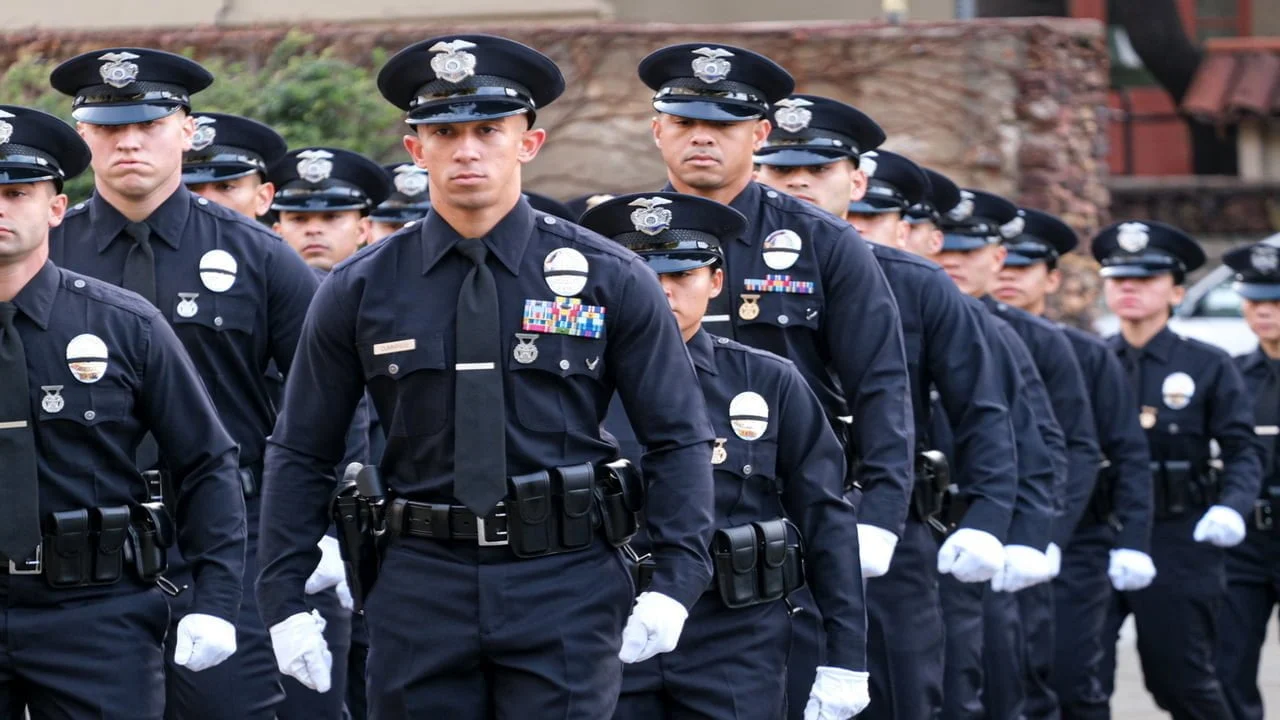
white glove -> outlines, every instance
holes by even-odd
[[[179,622],[176,629],[176,645],[174,657],[175,664],[185,667],[194,672],[198,672],[218,665],[234,654],[237,648],[235,627],[229,622],[221,618],[205,614],[194,613],[184,616]]]
[[[1207,510],[1194,529],[1193,537],[1196,542],[1208,542],[1218,547],[1226,548],[1236,546],[1245,538],[1246,530],[1244,521],[1238,512],[1226,506],[1214,505]]]
[[[281,672],[295,679],[305,686],[320,693],[328,692],[331,684],[332,655],[322,634],[326,623],[315,609],[308,613],[297,613],[271,627],[270,632],[272,645],[278,666]]]
[[[960,528],[951,534],[939,549],[937,564],[939,573],[944,574],[951,573],[958,580],[965,583],[984,582],[989,580],[1003,567],[1005,560],[1005,548],[995,536],[983,531],[970,528]]]
[[[347,582],[345,579],[335,586],[335,591],[339,600],[341,607],[348,611],[354,611],[354,602]]]
[[[638,663],[662,653],[669,652],[676,647],[684,624],[689,612],[681,603],[663,594],[654,592],[644,592],[639,595],[632,612],[623,631],[621,649],[618,657],[625,663]]]
[[[1007,545],[1005,549],[1005,564],[992,579],[992,589],[998,592],[1016,592],[1049,580],[1051,568],[1049,559],[1045,553],[1025,545]]]
[[[879,527],[865,524],[857,524],[860,554],[861,570],[863,579],[883,576],[888,572],[898,539],[896,535],[889,531]]]
[[[1061,550],[1055,543],[1050,543],[1047,548],[1045,554],[1049,563],[1050,579],[1054,579],[1060,574],[1062,557]]]
[[[1108,574],[1114,588],[1118,591],[1134,591],[1143,589],[1150,585],[1157,573],[1151,557],[1145,553],[1130,549],[1111,549]]]
[[[868,682],[869,672],[857,672],[838,667],[818,666],[816,672],[816,677],[804,713],[804,720],[848,720],[864,710],[870,703]]]
[[[317,593],[345,582],[346,578],[344,565],[341,556],[337,539],[326,535],[317,543],[321,551],[321,558],[312,574],[308,578],[305,587],[305,593],[310,594]]]

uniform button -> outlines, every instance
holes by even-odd
[[[546,216],[543,220],[545,224],[549,225],[553,225],[557,222],[556,218],[550,216]]]
[[[753,466],[749,464],[743,466],[743,473],[746,475],[750,475],[753,470]]]
[[[718,343],[721,344],[726,344],[729,342],[728,338],[721,337],[719,338],[718,339]]]
[[[785,325],[789,323],[789,317],[785,314],[781,314],[783,315],[779,315],[777,319],[779,324]]]
[[[76,210],[80,210],[84,208],[86,204],[82,203],[78,203],[74,208]]]
[[[222,316],[218,316],[214,318],[214,322],[215,326],[220,327],[222,326],[224,322]]]
[[[84,412],[84,416],[85,420],[90,421],[94,420],[96,416],[96,412],[89,410]]]
[[[1172,434],[1175,434],[1179,432],[1179,426],[1175,423],[1169,425],[1168,432]]]
[[[73,286],[78,289],[84,288],[86,285],[86,281],[77,279],[73,282]]]
[[[407,221],[403,226],[403,228],[407,228],[412,227],[416,224],[416,221]]]
[[[197,203],[202,206],[208,205],[209,202],[207,198],[201,197],[197,199]]]
[[[571,363],[566,359],[562,359],[559,363],[559,367],[563,370],[567,370],[571,367]]]
[[[397,374],[400,369],[398,364],[392,363],[388,365],[388,372],[393,375]]]
[[[775,191],[771,190],[766,193],[766,194],[768,198],[773,199],[778,197],[778,193]]]

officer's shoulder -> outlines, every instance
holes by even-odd
[[[729,338],[708,333],[713,341],[713,348],[718,353],[728,353],[743,356],[750,362],[758,363],[762,365],[780,368],[795,368],[794,363],[788,359],[768,351],[743,344]]]
[[[1042,317],[1002,302],[997,302],[996,306],[998,313],[1004,317],[1017,322],[1042,334],[1054,336],[1065,337],[1060,328],[1054,323]]]
[[[810,222],[833,233],[853,233],[852,227],[845,221],[806,201],[800,200],[786,193],[777,191],[762,185],[762,202],[782,214]]]
[[[877,243],[868,242],[873,254],[883,263],[891,263],[895,265],[913,268],[918,268],[923,271],[931,272],[942,268],[934,262],[907,251]]]
[[[89,212],[90,201],[87,199],[70,206],[63,215],[62,225],[66,225],[70,221],[83,216],[86,220]]]
[[[567,243],[589,254],[614,258],[624,265],[638,259],[638,256],[618,243],[582,226],[543,212],[534,210],[535,226],[540,233],[552,236],[554,242],[562,246]]]
[[[84,298],[90,302],[107,306],[149,321],[158,314],[157,308],[137,294],[106,282],[59,267],[61,287],[71,293]]]
[[[1233,363],[1231,355],[1224,349],[1212,344],[1175,332],[1174,336],[1182,346],[1178,351],[1180,353],[1185,351],[1187,355],[1199,357],[1213,363]]]
[[[242,233],[244,237],[256,240],[269,241],[276,244],[283,244],[283,239],[269,228],[258,221],[210,200],[192,193],[191,201],[193,210],[209,216],[220,222],[228,223],[234,228],[235,232],[232,237]]]
[[[1071,325],[1059,322],[1054,324],[1056,328],[1062,332],[1072,343],[1076,345],[1106,351],[1108,347],[1107,343],[1104,339],[1097,335]]]
[[[340,278],[352,272],[357,272],[361,269],[367,267],[377,258],[390,253],[396,253],[404,243],[417,236],[420,230],[420,221],[412,221],[405,224],[402,228],[374,243],[361,248],[350,256],[334,265],[327,277]]]

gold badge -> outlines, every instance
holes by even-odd
[[[717,438],[716,437],[712,455],[712,465],[718,465],[724,463],[727,459],[727,451],[725,445],[727,441],[727,438]]]
[[[1140,424],[1142,428],[1148,430],[1153,428],[1156,424],[1158,408],[1150,406],[1143,406],[1140,415]]]
[[[739,308],[738,313],[741,319],[750,321],[756,319],[760,313],[760,309],[757,302],[760,297],[760,294],[741,294],[742,304]]]

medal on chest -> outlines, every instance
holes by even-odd
[[[742,303],[737,311],[740,319],[749,321],[757,318],[760,314],[760,308],[757,301],[761,298],[759,294],[741,294]]]
[[[711,460],[713,465],[719,465],[724,463],[727,459],[727,451],[726,446],[727,438],[716,438]]]
[[[538,357],[539,351],[536,345],[538,334],[526,333],[516,333],[516,337],[519,342],[513,350],[513,356],[516,362],[522,364],[529,364],[535,361]]]
[[[195,301],[199,294],[197,293],[178,293],[180,300],[175,310],[179,316],[185,318],[193,318],[198,312],[199,308]]]
[[[46,393],[41,402],[41,407],[44,412],[52,414],[56,414],[64,408],[65,404],[64,398],[60,394],[64,386],[60,385],[54,385],[52,386],[41,386],[42,391]]]
[[[1142,406],[1139,418],[1141,427],[1146,430],[1152,429],[1155,425],[1157,421],[1158,408],[1151,406]]]

